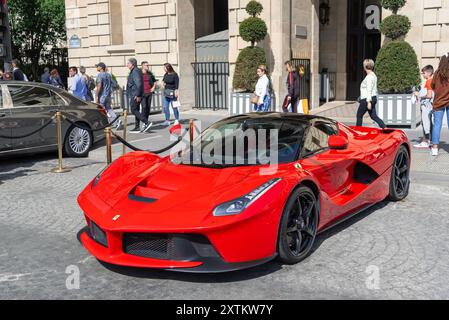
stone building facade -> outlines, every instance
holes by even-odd
[[[163,75],[163,63],[171,62],[180,75],[182,103],[185,108],[195,107],[195,83],[192,62],[196,62],[195,39],[229,29],[229,41],[230,85],[234,66],[239,50],[248,45],[238,35],[239,23],[248,17],[244,9],[249,0],[65,0],[68,35],[70,65],[87,66],[89,74],[96,75],[94,64],[103,61],[123,86],[127,77],[126,60],[130,57],[136,57],[138,61],[148,61],[159,78]],[[292,58],[310,59],[310,105],[316,108],[320,103],[320,74],[324,71],[335,76],[332,90],[336,100],[353,100],[361,77],[360,62],[366,57],[373,58],[384,40],[376,28],[381,19],[389,13],[380,9],[379,1],[373,0],[259,0],[264,6],[262,17],[268,25],[268,37],[259,45],[266,50],[273,86],[277,96],[282,97],[285,93],[285,77],[284,62]],[[412,28],[406,39],[414,47],[421,65],[430,64],[437,65],[439,56],[449,51],[449,0],[409,0],[400,13],[408,16],[412,22]],[[323,24],[323,4],[328,4],[328,24]]]

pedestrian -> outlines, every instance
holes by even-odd
[[[163,103],[165,118],[164,126],[168,126],[171,124],[170,119],[170,105],[173,109],[173,111],[175,118],[175,126],[179,125],[179,118],[180,120],[179,111],[179,90],[180,80],[178,74],[174,70],[173,66],[169,63],[164,63],[164,69],[165,73],[162,81],[163,93]]]
[[[434,94],[431,86],[434,70],[433,66],[427,64],[421,71],[422,75],[425,80],[425,84],[419,91],[415,91],[414,94],[416,98],[420,104],[422,123],[423,131],[423,137],[422,141],[418,144],[414,145],[415,148],[420,149],[429,149],[430,145],[431,119],[431,115],[433,107],[433,102]]]
[[[151,106],[152,102],[153,94],[156,88],[156,83],[157,81],[154,75],[149,68],[149,62],[145,61],[141,63],[142,68],[144,91],[141,104],[142,112],[144,118],[148,120],[151,110]]]
[[[86,92],[85,101],[91,102],[94,101],[94,97],[92,92],[95,88],[95,82],[93,78],[89,76],[86,72],[86,68],[84,66],[80,66],[80,68],[79,70],[81,74],[80,76],[83,82],[86,87]]]
[[[41,82],[45,84],[49,84],[50,82],[50,71],[48,67],[46,67],[44,68],[44,72],[41,76]]]
[[[57,69],[53,69],[50,74],[50,80],[49,84],[59,88],[65,90],[65,86],[64,85]]]
[[[71,67],[69,70],[69,74],[72,79],[71,88],[72,94],[76,97],[80,99],[85,101],[86,97],[87,88],[78,72],[78,68],[76,67]]]
[[[432,131],[432,145],[431,152],[432,156],[438,156],[441,132],[443,124],[443,120],[445,112],[449,123],[449,53],[447,53],[441,57],[439,65],[437,71],[436,71],[432,81],[431,86],[434,92],[433,113],[434,121]]]
[[[18,66],[19,66],[19,62],[17,59],[13,59],[12,61],[13,73],[13,80],[18,81],[28,81],[27,77],[26,76]]]
[[[295,67],[290,60],[284,63],[288,74],[286,84],[287,86],[288,94],[286,98],[286,105],[283,109],[284,112],[288,112],[288,105],[291,105],[291,112],[296,113],[299,111],[297,110],[299,99],[299,75],[296,71]]]
[[[141,70],[137,66],[137,60],[134,58],[130,58],[128,61],[127,66],[130,71],[128,78],[127,85],[127,95],[130,102],[130,106],[131,110],[135,117],[135,126],[133,130],[130,131],[133,133],[145,133],[151,128],[152,124],[143,115],[140,111],[140,106],[142,99],[144,89],[143,86],[143,76]],[[140,130],[140,122],[141,122],[145,125]]]
[[[96,99],[97,103],[104,107],[106,110],[108,117],[110,123],[115,120],[117,116],[112,107],[112,79],[110,74],[106,72],[106,65],[101,62],[95,65],[97,69],[98,73],[96,84]],[[119,128],[121,124],[119,120],[116,125],[116,128]]]
[[[252,100],[253,106],[254,111],[259,112],[269,112],[271,104],[270,89],[270,81],[267,75],[267,69],[265,65],[260,65],[257,69],[257,74],[259,78],[256,85]]]
[[[385,124],[378,116],[375,109],[377,102],[378,91],[377,88],[377,77],[374,72],[374,68],[375,64],[372,59],[365,59],[363,63],[364,70],[367,74],[365,78],[361,84],[360,91],[359,105],[357,113],[357,126],[362,126],[363,120],[364,115],[368,112],[371,119],[377,123],[382,129],[386,128]]]

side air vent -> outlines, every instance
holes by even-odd
[[[355,165],[354,172],[354,180],[358,182],[363,184],[368,185],[375,181],[379,176],[374,170],[364,163],[359,162]]]

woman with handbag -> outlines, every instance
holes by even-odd
[[[266,66],[262,65],[257,68],[257,74],[259,78],[256,85],[255,91],[252,96],[251,101],[253,104],[253,110],[256,112],[269,112],[271,104],[270,89],[270,81],[267,75],[267,70]]]
[[[377,102],[378,91],[377,88],[377,77],[374,72],[374,68],[375,64],[373,60],[369,59],[364,59],[363,66],[365,71],[367,75],[361,84],[360,91],[360,96],[359,107],[357,113],[357,126],[362,126],[363,122],[363,118],[366,112],[368,112],[370,117],[374,121],[383,129],[386,127],[385,123],[378,116],[375,109]]]
[[[170,123],[170,106],[172,106],[176,121],[175,120],[175,125],[179,124],[179,104],[178,100],[179,96],[179,76],[174,70],[170,63],[165,63],[164,66],[165,74],[162,81],[163,93],[163,104],[165,116],[165,120],[164,125],[169,127]]]

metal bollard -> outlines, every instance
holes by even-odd
[[[126,110],[124,110],[124,115],[123,113],[124,119],[124,125],[123,134],[123,138],[126,142],[127,138],[127,123],[128,111]],[[123,143],[123,149],[122,154],[125,155],[126,153],[126,149],[127,149],[125,145]]]
[[[111,128],[109,127],[105,129],[106,137],[106,153],[107,165],[110,165],[112,162],[112,143],[111,132]]]
[[[195,127],[194,122],[194,120],[192,119],[190,119],[189,126],[190,143],[191,146],[193,146],[194,134]]]
[[[56,114],[57,128],[58,152],[58,167],[50,171],[53,173],[64,173],[69,172],[72,170],[69,168],[64,168],[63,165],[63,159],[62,161],[63,153],[62,147],[63,142],[62,133],[62,116],[61,112],[58,111]]]

